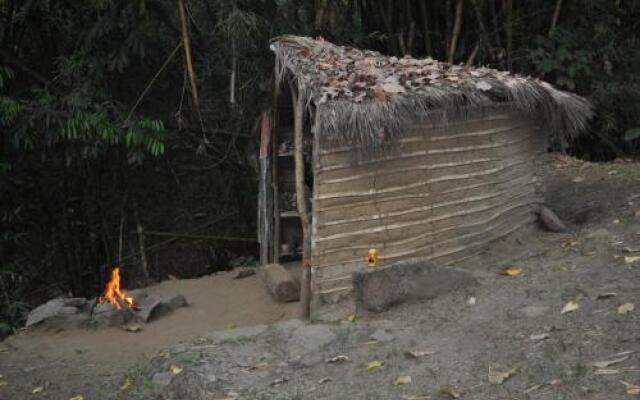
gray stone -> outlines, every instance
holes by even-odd
[[[298,358],[304,355],[314,352],[331,343],[336,339],[336,335],[328,326],[320,324],[306,324],[296,329],[292,334],[288,342],[287,347],[290,358]]]
[[[152,378],[152,382],[155,386],[160,387],[165,387],[169,385],[174,375],[173,373],[169,371],[170,372],[162,372],[154,374]]]
[[[93,310],[92,319],[92,323],[99,326],[120,326],[129,322],[134,318],[134,314],[132,310],[128,308],[124,308],[118,309],[110,303],[103,303],[101,304],[96,304]]]
[[[530,318],[538,317],[544,315],[549,311],[549,307],[547,306],[537,306],[533,305],[535,306],[527,306],[519,310],[521,313]]]
[[[539,216],[541,221],[544,227],[548,230],[552,232],[566,232],[567,228],[560,218],[551,210],[545,206],[540,206]]]
[[[85,298],[63,298],[62,301],[64,305],[64,306],[77,308],[81,310],[85,308],[88,302],[89,301]]]
[[[62,299],[53,299],[39,306],[30,312],[27,318],[26,327],[29,327],[40,323],[46,320],[57,316],[62,308],[65,307],[64,303]]]
[[[374,340],[380,342],[389,342],[394,340],[394,336],[385,331],[386,330],[379,329],[374,332],[370,337],[371,340]]]
[[[358,271],[353,274],[353,282],[356,305],[359,311],[363,310],[377,312],[384,311],[395,305],[408,301],[432,299],[440,295],[464,288],[478,285],[476,278],[464,271],[449,267],[440,267],[430,262],[416,259],[409,259],[383,267]]]

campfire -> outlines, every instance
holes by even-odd
[[[97,302],[99,304],[109,302],[114,305],[118,309],[122,309],[124,306],[135,310],[138,309],[133,297],[129,295],[126,290],[121,290],[120,267],[116,267],[112,270],[110,279],[107,283],[104,292],[102,296],[98,297]]]
[[[31,311],[27,319],[26,326],[42,325],[48,328],[60,329],[111,326],[120,326],[131,332],[137,332],[142,329],[134,323],[137,322],[146,323],[163,316],[178,308],[187,306],[186,298],[180,294],[151,295],[140,289],[133,290],[129,292],[121,287],[121,271],[118,266],[111,271],[110,278],[106,284],[103,294],[95,299],[77,298],[58,298],[50,300]],[[137,327],[131,331],[132,326]]]

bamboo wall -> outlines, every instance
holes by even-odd
[[[382,264],[409,257],[421,257],[443,265],[452,265],[482,249],[489,242],[504,236],[533,221],[536,205],[541,201],[541,182],[537,178],[540,154],[545,151],[546,135],[529,121],[504,113],[496,112],[479,120],[456,122],[440,127],[418,126],[407,132],[395,146],[374,157],[357,157],[358,149],[323,146],[316,140],[312,244],[312,318],[317,319],[336,319],[354,313],[351,280],[352,271],[365,267],[365,257],[369,247],[378,249]]]

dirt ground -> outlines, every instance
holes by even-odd
[[[481,286],[445,295],[427,302],[402,305],[380,315],[332,324],[308,324],[294,320],[250,327],[287,318],[295,310],[266,306],[270,301],[260,284],[249,280],[228,282],[217,289],[229,296],[212,295],[211,281],[174,281],[162,285],[198,285],[203,296],[191,298],[184,288],[171,288],[186,295],[194,305],[156,323],[145,332],[134,334],[118,331],[62,333],[55,335],[34,332],[9,339],[0,353],[0,399],[68,399],[81,394],[84,399],[420,399],[631,399],[640,388],[640,371],[640,257],[640,225],[640,163],[592,164],[557,156],[551,157],[547,204],[569,223],[569,233],[551,233],[540,230],[496,243],[485,252],[459,266],[478,276]],[[230,302],[219,307],[230,311],[215,319],[198,305],[223,297]],[[523,272],[516,276],[501,276],[495,272],[507,266],[519,266]],[[235,322],[241,329],[225,329],[228,322]],[[407,355],[407,351],[424,352],[417,358]],[[578,309],[562,313],[569,302]],[[231,300],[232,293],[242,293],[241,299]]]
[[[84,399],[95,398],[96,379],[100,382],[116,379],[130,366],[155,354],[163,349],[181,342],[194,339],[213,331],[273,322],[291,318],[297,315],[297,303],[279,304],[271,298],[260,278],[255,275],[242,279],[233,279],[234,272],[230,271],[195,279],[169,280],[143,290],[150,295],[184,294],[190,306],[180,309],[143,327],[142,332],[130,333],[118,328],[107,328],[92,330],[67,330],[59,332],[44,331],[39,329],[15,335],[0,343],[0,371],[6,384],[0,387],[0,399],[22,399],[31,396],[34,388],[46,386],[52,397],[44,394],[40,398],[61,399],[79,393],[94,393]]]

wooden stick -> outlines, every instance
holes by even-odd
[[[212,235],[200,235],[177,233],[167,232],[151,231],[145,230],[143,234],[150,236],[158,236],[180,238],[198,240],[219,240],[234,241],[253,242],[257,242],[257,238],[245,237],[222,236]]]
[[[300,216],[303,234],[302,245],[302,269],[300,300],[301,305],[300,316],[303,319],[308,319],[310,312],[310,269],[311,265],[310,258],[311,254],[310,241],[310,223],[304,184],[304,165],[303,140],[305,101],[304,96],[299,91],[296,97],[295,93],[291,94],[295,101],[294,114],[294,140],[295,178],[297,202],[298,212]]]
[[[141,261],[141,265],[144,276],[147,281],[151,277],[149,276],[148,263],[146,255],[144,235],[144,231],[143,227],[140,222],[137,206],[135,210],[135,215],[137,227],[137,232],[139,244],[140,257]]]

